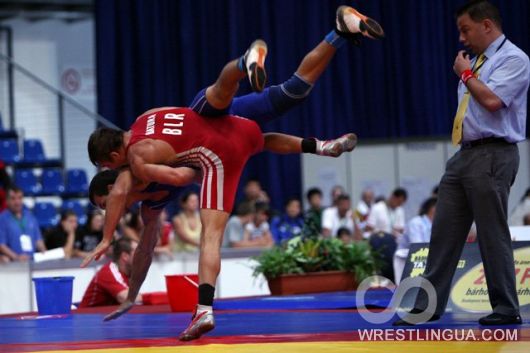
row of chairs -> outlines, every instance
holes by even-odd
[[[0,140],[0,159],[6,163],[20,167],[58,167],[62,166],[62,161],[59,159],[51,159],[46,157],[43,146],[41,141],[37,139],[27,139],[23,141],[23,156],[21,156],[17,139],[13,138]]]
[[[25,195],[30,196],[61,196],[65,198],[72,197],[86,197],[88,193],[88,180],[86,172],[82,169],[72,169],[66,170],[66,174],[64,177],[62,169],[44,169],[40,178],[40,182],[32,169],[16,169],[14,175],[15,184],[23,190]]]
[[[35,216],[41,229],[48,229],[55,226],[59,223],[60,219],[60,211],[71,210],[77,214],[79,225],[84,225],[87,220],[86,208],[81,202],[74,200],[65,200],[60,208],[61,209],[57,209],[53,203],[49,202],[36,202],[32,210],[33,215]]]

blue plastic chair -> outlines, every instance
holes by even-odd
[[[24,154],[23,159],[24,162],[37,163],[46,161],[46,159],[41,141],[37,139],[26,139],[23,143],[23,150]]]
[[[31,196],[39,194],[41,189],[36,177],[32,170],[18,169],[15,172],[15,184],[22,189],[25,194]]]
[[[85,196],[88,192],[88,179],[85,171],[81,169],[71,169],[67,170],[66,179],[66,183],[65,194],[76,194]]]
[[[16,139],[6,139],[0,141],[0,159],[4,161],[7,164],[12,164],[16,163],[20,161],[20,156],[18,144]]]
[[[44,169],[41,177],[41,181],[42,187],[41,194],[50,195],[59,195],[65,191],[64,181],[62,171],[59,169]]]
[[[33,213],[37,220],[40,227],[44,229],[52,227],[57,225],[59,221],[60,217],[53,203],[47,202],[37,202],[33,209]]]
[[[76,213],[76,214],[78,218],[78,222],[80,225],[84,225],[86,223],[87,219],[86,210],[84,206],[78,201],[74,200],[65,200],[62,205],[62,209],[63,211],[70,210]]]
[[[62,166],[61,160],[56,158],[54,159],[47,158],[45,154],[42,142],[38,139],[26,139],[23,143],[23,158],[20,162],[19,165],[30,167],[45,166],[51,167],[55,167]]]

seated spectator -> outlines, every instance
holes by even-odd
[[[394,277],[397,286],[399,284],[409,251],[411,243],[430,243],[432,223],[436,209],[436,198],[432,197],[423,202],[418,215],[414,217],[409,221],[403,234],[397,238],[397,249],[394,254],[393,266],[394,268]]]
[[[306,197],[309,204],[309,209],[305,212],[304,217],[304,234],[313,235],[320,235],[322,228],[322,191],[318,188],[310,188],[306,194]]]
[[[78,225],[78,221],[76,213],[70,210],[62,211],[60,223],[45,235],[44,238],[47,249],[64,248],[65,258],[68,259],[72,256],[74,243],[76,236]]]
[[[509,218],[509,222],[508,222],[510,226],[524,226],[524,219],[526,214],[530,213],[530,188],[528,188],[519,203],[515,208]]]
[[[351,201],[349,195],[343,194],[337,197],[336,206],[325,209],[322,216],[322,235],[325,237],[337,237],[339,228],[347,228],[353,235],[354,229],[353,214],[351,208]]]
[[[225,228],[223,240],[223,247],[235,247],[244,240],[245,227],[248,223],[252,221],[254,214],[254,206],[249,202],[244,202],[239,204],[236,209],[236,215],[230,217]]]
[[[173,225],[175,233],[174,250],[177,251],[195,251],[199,248],[202,226],[199,210],[199,197],[197,193],[193,191],[187,191],[182,195],[180,200],[181,212],[173,218]]]
[[[279,245],[293,237],[301,234],[304,224],[304,220],[302,216],[300,199],[295,198],[291,198],[286,202],[285,209],[285,213],[282,215],[273,219],[271,223],[271,231],[275,244]]]
[[[407,201],[407,193],[405,189],[401,188],[396,188],[388,199],[380,201],[373,205],[367,220],[367,224],[366,229],[372,233],[377,233],[381,232],[394,235],[396,237],[403,233],[405,225],[405,215],[402,206]]]
[[[375,197],[374,192],[370,189],[366,189],[362,191],[361,195],[361,199],[357,205],[356,210],[356,214],[357,212],[359,216],[361,216],[365,218],[361,221],[365,221],[369,213],[374,201]]]
[[[270,230],[269,221],[269,207],[267,203],[261,202],[256,202],[253,216],[251,221],[246,224],[242,241],[232,242],[232,247],[237,248],[269,248],[273,246],[274,242]]]
[[[353,235],[350,229],[349,229],[345,227],[340,227],[337,232],[337,236],[344,244],[348,244],[353,242]]]
[[[364,189],[361,195],[361,199],[357,205],[355,212],[355,221],[356,225],[362,233],[364,238],[369,238],[370,232],[366,230],[368,216],[369,214],[375,198],[374,192],[370,189]]]
[[[336,207],[337,205],[338,200],[339,196],[346,194],[345,189],[340,185],[335,185],[331,190],[331,203],[330,207]]]
[[[40,229],[37,221],[30,211],[24,208],[23,203],[23,191],[14,185],[10,185],[7,189],[6,209],[0,213],[0,253],[7,257],[12,261],[26,261],[31,260],[36,249],[42,252],[46,251],[46,247],[43,241]]]
[[[105,265],[99,270],[91,281],[84,295],[79,307],[89,307],[114,305],[123,303],[127,298],[129,286],[128,285],[131,272],[133,258],[137,243],[126,238],[122,238],[114,242],[112,249],[112,260]],[[141,295],[139,295],[136,301],[141,301]]]
[[[93,210],[88,216],[85,226],[79,229],[78,230],[74,244],[74,250],[73,257],[80,257],[85,258],[99,243],[103,237],[103,233],[104,217],[102,212],[98,210]]]
[[[247,180],[243,189],[244,195],[243,200],[242,198],[241,203],[250,203],[253,207],[256,202],[261,202],[269,204],[270,200],[266,192],[262,189],[261,184],[257,178],[251,178]]]

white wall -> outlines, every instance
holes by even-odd
[[[352,205],[356,205],[360,198],[360,194],[365,187],[371,187],[377,195],[387,196],[396,187],[401,186],[406,188],[409,192],[409,198],[405,206],[407,220],[417,214],[421,202],[429,196],[434,186],[438,184],[445,169],[445,163],[457,150],[448,140],[430,141],[403,143],[388,143],[360,145],[351,153],[335,159],[308,154],[304,154],[302,158],[303,190],[316,186],[321,188],[327,196],[332,185],[337,184],[343,185],[352,198]],[[509,201],[509,211],[513,210],[526,190],[530,185],[530,144],[526,141],[519,144],[520,158],[520,165],[517,179],[511,190],[511,195]]]
[[[13,55],[15,61],[49,84],[66,92],[67,87],[80,87],[70,96],[92,111],[96,111],[94,27],[94,21],[88,20],[69,24],[58,20],[50,20],[31,22],[18,19],[3,22],[3,25],[11,27],[13,34]],[[15,116],[17,129],[22,129],[25,138],[39,138],[43,140],[46,154],[51,157],[58,157],[60,153],[58,119],[58,105],[56,96],[48,92],[15,70]],[[89,161],[86,149],[86,144],[89,134],[95,127],[95,122],[66,102],[64,108],[65,115],[66,159],[66,168],[85,168],[91,175],[94,170]],[[67,69],[73,69],[79,75],[70,75],[69,85],[64,84],[63,75]],[[4,117],[4,122],[6,126],[8,117]],[[74,80],[77,76],[81,80]]]

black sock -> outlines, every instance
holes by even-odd
[[[204,283],[205,284],[200,284],[198,288],[199,294],[199,300],[198,304],[200,305],[211,306],[213,305],[214,296],[215,292],[215,287],[211,286],[210,284]]]
[[[316,144],[316,139],[312,138],[304,138],[302,141],[301,146],[303,154],[304,153],[311,153],[315,154],[317,145]]]

